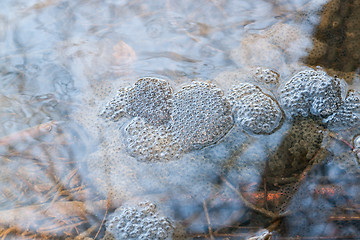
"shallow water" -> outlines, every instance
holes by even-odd
[[[167,161],[141,161],[141,143],[134,154],[129,151],[127,126],[134,118],[128,115],[116,122],[107,121],[98,115],[120,87],[132,87],[139,78],[149,76],[166,80],[175,95],[194,80],[212,82],[226,97],[232,86],[247,82],[261,86],[261,91],[276,102],[281,102],[279,91],[295,73],[319,65],[330,75],[337,75],[347,82],[347,88],[359,90],[359,59],[356,46],[358,1],[345,2],[350,10],[340,10],[335,1],[237,1],[233,0],[167,1],[62,0],[26,1],[9,0],[0,2],[0,158],[0,237],[19,239],[89,238],[103,239],[111,215],[116,208],[147,200],[155,202],[163,215],[167,216],[178,230],[174,239],[243,239],[270,231],[276,239],[299,236],[311,239],[322,238],[356,238],[359,234],[359,161],[356,157],[359,146],[352,140],[360,133],[358,125],[339,130],[328,129],[318,116],[291,120],[285,112],[272,131],[259,134],[237,124],[236,115],[232,116],[235,123],[209,141],[206,137],[195,147],[189,147],[174,159]],[[258,66],[268,68],[280,74],[279,83],[264,84],[254,78]],[[188,112],[195,112],[198,117],[189,133],[201,135],[204,128],[194,104]],[[326,11],[320,11],[326,3]]]

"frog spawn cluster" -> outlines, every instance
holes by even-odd
[[[346,83],[342,80],[336,77],[331,77],[321,70],[311,70],[313,69],[299,72],[286,83],[280,91],[280,102],[282,107],[287,113],[289,118],[300,116],[306,117],[312,115],[320,117],[329,128],[335,128],[335,129],[352,127],[360,124],[360,92],[351,89],[347,94],[346,99],[344,96],[346,93]]]
[[[175,141],[179,143],[185,151],[199,149],[207,145],[217,142],[225,133],[229,131],[233,124],[231,113],[230,105],[223,97],[222,91],[211,84],[200,82],[194,82],[193,84],[183,87],[180,91],[175,94],[172,102],[173,106],[171,114],[172,118],[171,128]]]
[[[307,117],[310,113],[314,115],[324,117],[329,115],[338,109],[341,103],[341,90],[340,79],[328,76],[325,72],[312,70],[307,70],[298,73],[289,80],[281,90],[280,97],[282,106],[284,110],[289,113],[290,117],[299,116]]]
[[[127,239],[131,240],[150,239],[162,240],[171,239],[174,231],[174,227],[173,224],[169,218],[163,216],[158,212],[154,203],[147,201],[138,203],[134,206],[123,206],[117,209],[113,214],[109,216],[106,222],[106,230],[107,236],[103,239],[111,239],[110,235],[117,240]]]
[[[128,149],[131,155],[132,155],[141,161],[149,161],[158,160],[167,161],[172,159],[176,157],[181,151],[180,146],[174,139],[172,132],[165,126],[154,126],[146,122],[140,118],[134,118],[130,123],[125,129],[125,133],[127,137]]]
[[[150,124],[158,126],[165,123],[169,120],[170,116],[169,112],[171,107],[170,99],[172,95],[172,90],[166,81],[154,78],[143,78],[138,80],[133,88],[123,88],[119,90],[117,95],[106,105],[100,115],[108,119],[115,121],[127,114],[133,117],[140,117],[146,120]]]
[[[254,73],[255,81],[255,82],[260,83],[273,84],[277,84],[279,80],[279,74],[276,72],[270,69],[261,67],[257,67],[255,70],[255,75]]]
[[[270,175],[274,174],[277,176],[281,174],[285,175],[289,175],[293,174],[296,170],[300,169],[304,169],[310,160],[317,154],[321,147],[323,139],[323,132],[325,129],[318,121],[311,118],[306,118],[298,117],[294,119],[294,123],[291,127],[286,133],[282,143],[271,156],[268,163],[269,171]]]
[[[339,129],[344,128],[350,128],[360,124],[360,94],[359,92],[354,90],[350,90],[347,95],[347,96],[338,110],[328,117],[329,118],[324,119],[324,123],[327,123],[330,128],[335,128]]]
[[[282,112],[279,106],[275,100],[268,95],[262,92],[260,88],[254,85],[247,83],[243,83],[231,89],[228,98],[233,108],[235,114],[236,122],[246,130],[246,131],[251,132],[258,134],[269,134],[280,125],[282,117]]]
[[[184,87],[174,94],[170,86],[166,81],[154,78],[144,78],[139,80],[133,88],[120,89],[118,93],[105,107],[100,116],[115,121],[126,115],[134,117],[125,129],[128,149],[133,156],[142,161],[165,161],[173,159],[184,153],[216,143],[234,126],[233,115],[236,125],[251,134],[270,134],[281,125],[283,117],[282,108],[286,113],[289,119],[313,115],[321,118],[324,124],[331,128],[347,128],[360,124],[360,94],[356,91],[350,90],[345,98],[346,84],[338,78],[329,76],[324,71],[311,69],[297,73],[279,91],[280,106],[274,98],[262,91],[261,87],[248,83],[241,83],[231,89],[227,97],[223,97],[223,92],[212,84],[201,82],[195,82]],[[256,82],[268,83],[276,83],[279,76],[273,71],[259,67],[254,75]]]
[[[125,89],[121,89],[118,93],[105,107],[100,116],[111,120],[116,121],[121,117],[127,115],[134,117],[125,129],[125,133],[127,137],[127,143],[130,153],[140,160],[147,161],[156,161],[160,160],[164,161],[173,159],[185,152],[202,148],[216,142],[220,139],[230,130],[233,125],[233,121],[230,106],[223,96],[222,91],[211,84],[200,82],[194,82],[174,94],[166,81],[154,78],[144,78],[137,81],[133,88]]]

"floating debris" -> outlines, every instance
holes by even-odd
[[[233,108],[236,123],[249,132],[257,134],[268,134],[272,132],[280,125],[282,118],[282,113],[281,109],[276,101],[268,95],[262,92],[260,88],[254,85],[248,83],[244,83],[231,89],[228,98]]]

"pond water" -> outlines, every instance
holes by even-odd
[[[268,239],[345,239],[358,238],[360,231],[360,191],[359,187],[360,125],[359,30],[360,1],[294,0],[267,1],[263,0],[201,0],[197,1],[89,0],[1,0],[0,9],[0,238],[5,239]]]

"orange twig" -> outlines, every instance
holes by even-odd
[[[328,135],[331,137],[337,140],[342,142],[350,148],[352,149],[350,150],[354,150],[356,148],[346,140],[343,137],[336,133],[332,132],[331,133],[329,130]]]
[[[261,208],[258,207],[253,204],[244,197],[240,191],[239,191],[230,183],[222,176],[220,176],[220,177],[225,184],[237,194],[247,207],[268,217],[273,218],[279,218],[280,216],[271,211]]]

